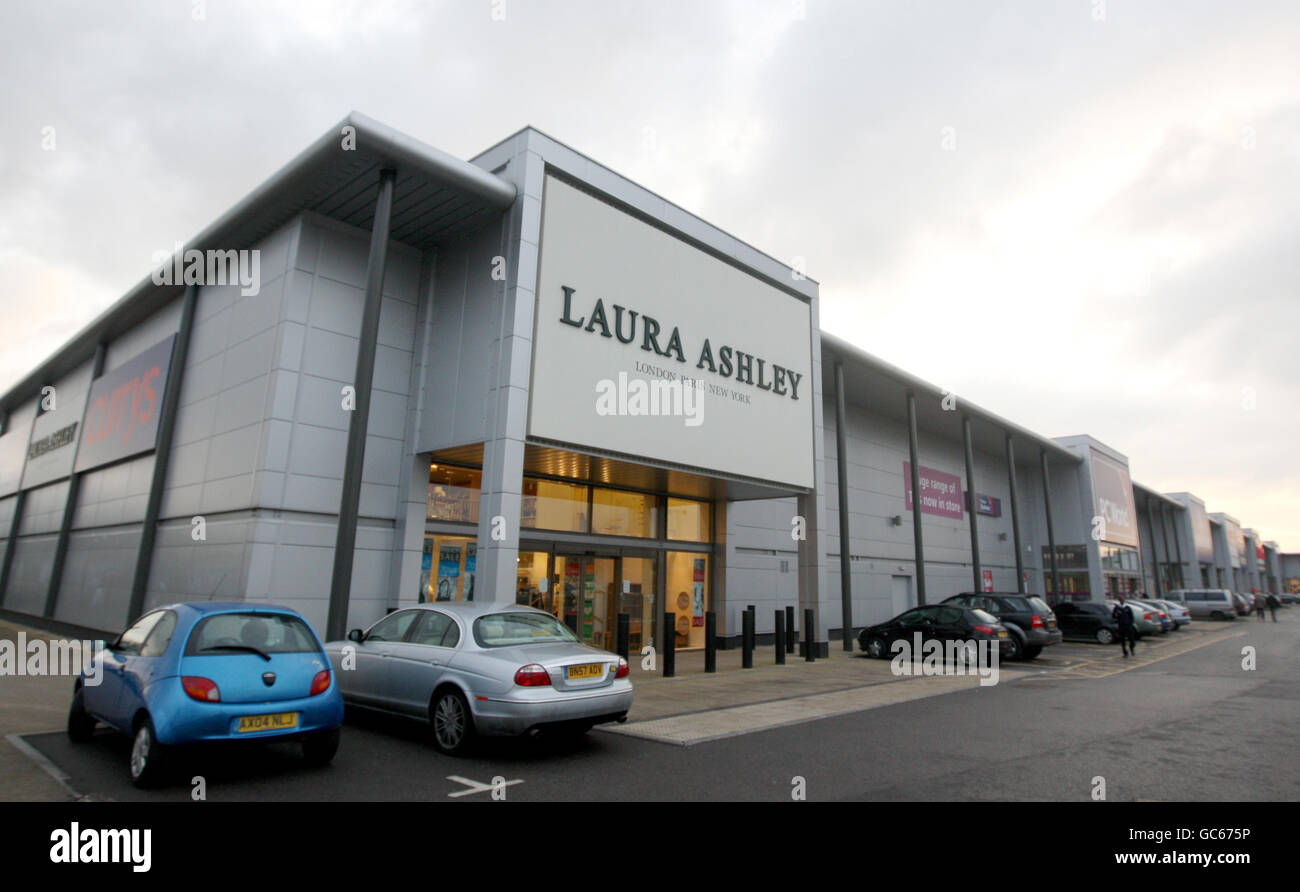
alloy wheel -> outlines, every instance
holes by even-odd
[[[448,693],[439,700],[434,717],[434,732],[439,743],[449,749],[455,749],[461,742],[465,733],[465,715],[461,700],[456,694]]]

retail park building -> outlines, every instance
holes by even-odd
[[[1159,493],[1133,482],[1125,455],[1087,436],[1050,439],[950,395],[820,329],[817,283],[535,129],[519,131],[466,163],[354,113],[195,238],[141,283],[0,398],[0,611],[108,631],[156,604],[197,598],[291,605],[332,637],[413,602],[469,599],[532,604],[554,612],[591,643],[612,648],[616,615],[629,613],[633,648],[664,639],[666,621],[678,647],[703,645],[706,612],[714,611],[724,647],[739,635],[741,610],[754,604],[759,635],[771,632],[776,608],[813,608],[819,645],[917,604],[980,588],[1098,599],[1109,593],[1203,586],[1279,592],[1288,584],[1276,546],[1189,493]],[[229,257],[257,257],[253,284],[220,272]]]

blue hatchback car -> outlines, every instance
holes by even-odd
[[[89,741],[99,721],[132,738],[129,768],[132,782],[147,787],[159,778],[169,746],[236,740],[299,740],[307,763],[323,766],[332,760],[337,750],[344,709],[341,694],[321,642],[305,620],[292,609],[246,603],[205,603],[172,604],[147,612],[95,656],[76,681],[67,730],[72,741]]]

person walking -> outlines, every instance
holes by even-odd
[[[1136,633],[1135,618],[1130,607],[1126,604],[1124,596],[1121,594],[1117,596],[1117,603],[1112,612],[1112,618],[1117,625],[1123,654],[1125,658],[1135,654],[1137,640]]]
[[[1254,606],[1258,621],[1265,622],[1265,601],[1263,596],[1256,592],[1253,596],[1254,600]]]
[[[1266,602],[1270,612],[1273,622],[1277,622],[1277,609],[1280,604],[1279,600],[1274,593],[1270,593],[1267,598]]]

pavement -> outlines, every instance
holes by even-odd
[[[776,665],[772,646],[756,649],[753,669],[742,669],[740,651],[719,651],[717,673],[705,673],[703,652],[679,652],[673,679],[642,667],[639,657],[633,657],[634,706],[626,724],[601,726],[599,738],[626,738],[685,747],[889,707],[981,687],[977,676],[894,676],[890,662],[844,652],[839,642],[832,642],[830,657],[809,662],[789,653],[785,665]],[[0,675],[0,732],[8,742],[0,744],[0,801],[61,801],[85,797],[69,773],[78,774],[77,751],[68,746],[63,730],[72,684],[70,677],[39,677]],[[1143,642],[1135,659],[1122,659],[1118,647],[1069,642],[1048,649],[1035,661],[1000,664],[1000,686],[1015,680],[1044,688],[1066,680],[1100,679],[1148,666],[1247,633],[1244,619],[1233,623],[1204,623]],[[119,773],[125,741],[108,741],[95,755],[104,771]],[[30,639],[52,637],[39,631],[0,620],[0,638],[14,641],[21,630]],[[92,792],[92,798],[134,798],[134,792],[117,784]],[[348,736],[353,737],[377,729],[373,718],[356,721],[350,714]],[[281,772],[275,756],[260,768],[273,777]],[[381,719],[377,731],[392,734],[395,729]],[[399,734],[418,744],[418,732],[411,738],[405,728]],[[273,789],[253,782],[248,791]]]

